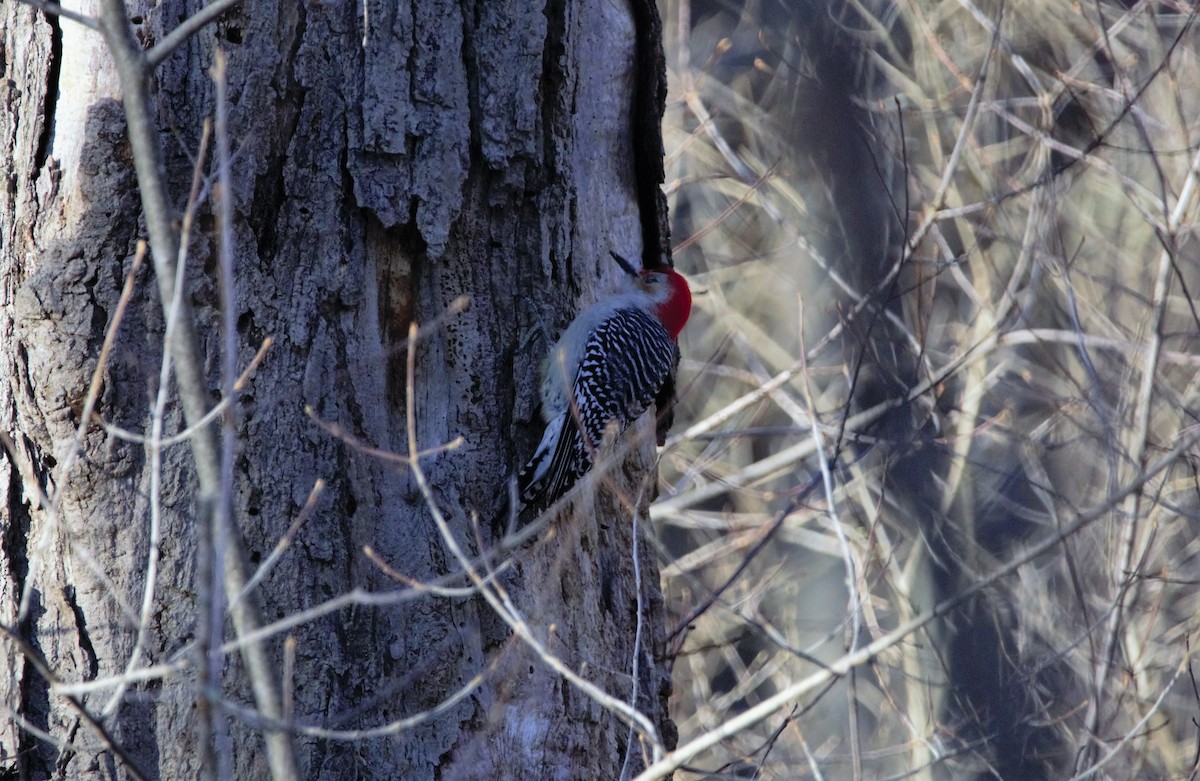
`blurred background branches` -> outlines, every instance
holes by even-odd
[[[663,458],[664,496],[653,510],[673,616],[675,707],[681,745],[970,586],[1097,507],[1099,519],[848,676],[699,756],[680,778],[1191,778],[1197,770],[1199,696],[1191,674],[1191,643],[1197,628],[1199,454],[1194,446],[1137,492],[1123,489],[1196,430],[1200,330],[1195,192],[1200,170],[1200,52],[1194,8],[1181,2],[1083,2],[668,0],[664,10],[671,89],[664,126],[676,261],[704,290],[685,338],[680,424]]]

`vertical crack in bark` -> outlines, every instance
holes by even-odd
[[[31,519],[22,487],[21,474],[15,461],[15,455],[0,448],[0,456],[7,459],[11,468],[5,505],[9,522],[4,529],[2,541],[7,563],[7,577],[15,599],[22,595],[28,573],[28,543]],[[48,703],[45,699],[47,695],[44,681],[37,685],[37,676],[31,665],[23,663],[19,675],[17,711],[30,720],[35,720],[39,711],[32,704],[32,698],[41,694],[43,707],[40,713],[45,714]],[[17,732],[17,741],[15,762],[11,769],[13,778],[33,778],[33,760],[37,755],[37,739],[26,730],[20,728]],[[28,617],[25,621],[13,629],[24,636],[34,624]],[[8,777],[8,769],[0,768],[0,778]]]
[[[55,115],[58,97],[62,60],[62,33],[59,18],[54,14],[46,14],[45,18],[51,30],[50,41],[50,55],[46,73],[46,88],[41,119],[42,125],[36,151],[32,176],[34,185],[48,159],[55,123]]]
[[[462,17],[462,29],[463,43],[461,51],[461,59],[466,79],[467,105],[469,131],[467,141],[468,164],[466,182],[473,181],[478,177],[477,165],[482,159],[481,140],[482,114],[480,104],[480,76],[476,47],[475,32],[480,25],[480,9],[477,2],[463,7]]]
[[[544,11],[546,18],[546,41],[543,50],[543,69],[542,152],[545,181],[552,183],[543,197],[546,202],[553,202],[565,178],[563,169],[570,164],[559,153],[558,145],[571,137],[571,108],[567,81],[577,77],[568,70],[566,63],[566,47],[568,8],[563,0],[546,0]],[[550,281],[572,281],[570,258],[554,258],[557,243],[552,236],[548,243]],[[575,224],[577,196],[573,189],[560,193],[567,202],[568,224]]]
[[[35,665],[23,658],[23,668],[20,675],[17,710],[28,723],[50,733],[50,715],[49,682],[40,675]],[[18,733],[17,757],[19,778],[35,778],[42,774],[49,776],[51,768],[51,748],[28,730],[20,729]],[[32,646],[39,647],[35,632],[43,612],[39,593],[35,590],[31,595],[29,608],[24,619],[16,628],[16,632]],[[31,515],[23,512],[13,516],[13,527],[18,526],[18,519],[22,518],[19,550],[26,554],[21,557],[24,564],[20,586],[23,590],[25,578],[28,574],[27,544],[29,539]]]
[[[631,110],[634,179],[643,238],[643,266],[650,268],[672,264],[666,195],[660,189],[665,177],[663,157],[662,124],[667,92],[666,64],[662,38],[663,26],[654,0],[632,0],[631,5],[635,28],[635,89]]]
[[[98,675],[98,659],[87,624],[86,616],[83,609],[76,597],[76,591],[74,586],[66,586],[63,590],[64,600],[70,609],[75,620],[78,643],[78,647],[85,657],[86,669],[84,670],[85,680],[92,680]]]
[[[8,460],[11,468],[11,477],[6,498],[7,515],[9,522],[4,531],[3,544],[7,557],[9,581],[12,585],[15,594],[22,594],[28,572],[27,545],[31,519],[22,489],[21,473],[15,461],[15,456],[4,449],[0,449],[0,456]]]
[[[278,253],[278,224],[281,212],[287,200],[284,189],[290,147],[305,107],[308,90],[297,81],[295,64],[304,38],[307,25],[307,13],[303,2],[295,5],[296,22],[292,38],[287,45],[287,51],[278,66],[283,95],[276,105],[276,123],[270,127],[261,127],[262,131],[272,133],[275,143],[267,148],[278,150],[268,161],[262,173],[256,178],[254,196],[251,206],[250,225],[255,234],[259,258],[266,262],[275,258]]]

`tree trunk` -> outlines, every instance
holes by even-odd
[[[407,578],[468,586],[409,469],[366,448],[407,453],[408,324],[422,325],[411,390],[419,449],[434,449],[461,437],[461,445],[420,460],[435,500],[459,545],[473,555],[496,544],[505,526],[506,481],[537,441],[537,363],[569,316],[615,278],[608,250],[636,255],[643,244],[629,129],[636,82],[634,20],[628,8],[610,3],[424,2],[400,6],[370,1],[362,4],[260,2],[233,9],[170,55],[155,73],[154,94],[173,212],[182,218],[203,122],[215,105],[209,71],[218,47],[229,56],[235,309],[239,371],[268,337],[274,341],[238,397],[234,508],[247,572],[256,573],[283,539],[290,542],[254,591],[301,775],[310,778],[617,778],[650,748],[626,723],[543,663],[478,594],[415,591],[370,560],[365,549]],[[0,204],[0,426],[14,441],[0,463],[4,505],[0,606],[3,701],[22,723],[0,726],[0,767],[24,777],[193,777],[203,770],[194,641],[199,625],[197,492],[193,457],[186,443],[163,446],[160,470],[146,444],[123,440],[90,422],[70,468],[88,386],[144,225],[117,80],[100,33],[6,2],[3,61],[8,87],[0,106],[10,174]],[[497,580],[545,648],[617,700],[629,701],[637,669],[638,708],[669,745],[661,600],[655,556],[641,545],[638,600],[629,496],[644,509],[654,436],[635,431],[639,445],[622,468],[516,551]],[[163,353],[164,315],[150,271],[142,270],[102,372],[95,412],[105,423],[150,436]],[[238,648],[228,647],[220,680],[223,705],[216,710],[218,768],[242,779],[267,777],[264,730]],[[219,397],[220,315],[214,207],[205,203],[188,250],[184,294],[194,309],[212,396]],[[202,4],[133,3],[128,9],[138,42],[150,48]],[[466,686],[469,693],[421,722],[355,735],[433,709]],[[185,428],[178,402],[169,402],[163,424],[169,434]],[[144,670],[132,685],[70,686]],[[127,757],[104,747],[92,716]],[[342,607],[286,620],[342,597]],[[467,311],[445,314],[464,295]],[[325,487],[305,511],[317,480]]]

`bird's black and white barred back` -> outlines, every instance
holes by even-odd
[[[570,489],[579,478],[589,470],[609,424],[616,421],[622,431],[642,415],[652,403],[669,404],[668,398],[673,397],[674,375],[679,358],[678,345],[658,319],[642,309],[631,307],[617,310],[592,331],[587,340],[577,373],[572,382],[572,405],[550,422],[537,451],[517,478],[522,500],[527,506],[543,508]],[[547,373],[553,376],[554,368],[550,367]]]
[[[581,415],[582,428],[587,437],[586,448],[593,450],[598,447],[609,422],[615,420],[629,423],[641,416],[656,399],[658,393],[674,372],[679,349],[658,320],[638,309],[627,309],[620,311],[601,326],[589,342],[574,385],[574,393],[577,408],[600,410],[602,415],[592,415],[590,420]],[[639,344],[637,349],[613,350],[612,344]]]

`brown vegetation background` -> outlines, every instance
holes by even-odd
[[[1190,661],[1197,624],[1197,366],[1197,178],[1200,174],[1200,65],[1194,9],[1173,2],[671,2],[664,11],[671,82],[665,132],[676,261],[704,290],[684,344],[683,415],[664,457],[665,495],[654,510],[673,622],[675,709],[681,744],[705,744],[676,778],[1192,778],[1197,772],[1200,703]],[[841,659],[850,675],[821,675]]]

